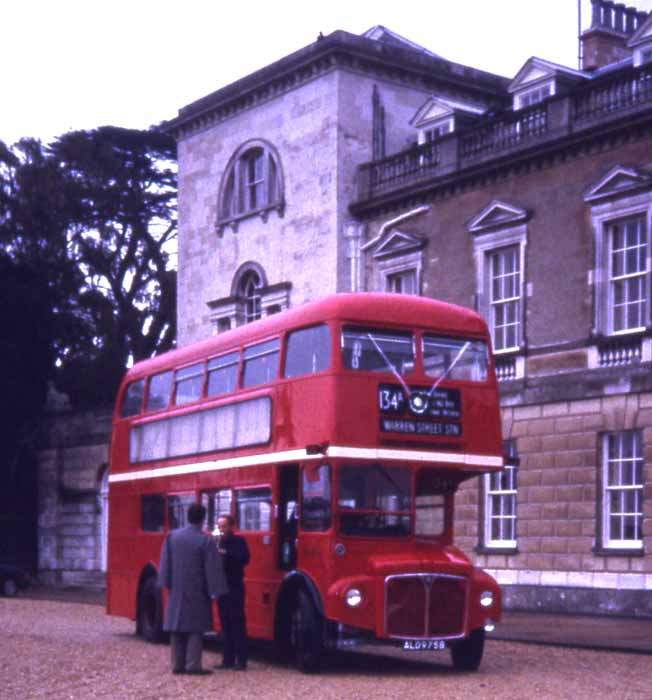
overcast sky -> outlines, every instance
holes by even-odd
[[[175,116],[179,108],[314,41],[321,30],[325,35],[339,28],[358,35],[378,23],[448,59],[510,77],[533,55],[575,68],[577,63],[578,0],[328,0],[316,3],[303,0],[69,0],[0,0],[0,66],[0,138],[10,145],[25,135],[49,140],[69,130],[88,129],[107,124],[141,129]],[[583,29],[590,24],[590,0],[581,0]],[[633,0],[627,4],[652,12],[652,0]]]

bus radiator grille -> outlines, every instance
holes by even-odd
[[[467,586],[467,579],[463,577],[432,574],[392,575],[385,580],[385,628],[387,636],[402,638],[407,637],[444,638],[463,635]]]

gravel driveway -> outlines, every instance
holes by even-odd
[[[216,698],[220,700],[237,699],[299,698],[303,700],[356,699],[364,700],[444,698],[448,700],[494,698],[501,700],[558,699],[648,700],[652,697],[649,656],[642,655],[575,650],[489,640],[479,673],[454,673],[447,652],[424,653],[415,656],[396,650],[346,652],[333,657],[320,675],[305,675],[276,663],[271,644],[254,644],[248,673],[217,671],[208,677],[172,676],[169,672],[169,647],[147,644],[134,636],[132,621],[106,616],[101,606],[19,598],[0,600],[0,696],[4,699],[60,698],[153,699]],[[208,641],[204,655],[204,666],[211,667],[220,659],[218,646]]]

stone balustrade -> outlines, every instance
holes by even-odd
[[[558,140],[613,121],[652,110],[652,68],[649,64],[634,68],[630,67],[582,84],[569,95],[559,95],[526,109],[502,112],[496,115],[483,117],[479,123],[420,146],[415,145],[394,155],[360,165],[357,171],[357,203],[361,204],[377,197],[389,195],[402,189],[426,181],[430,181],[503,156],[516,155],[539,145],[547,146]]]

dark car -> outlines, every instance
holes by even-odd
[[[29,574],[17,566],[9,564],[0,564],[0,594],[6,596],[14,596],[21,589],[27,588],[31,582]]]

